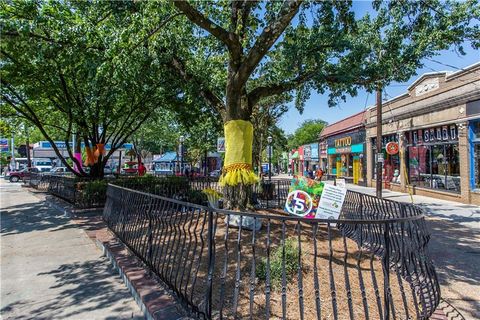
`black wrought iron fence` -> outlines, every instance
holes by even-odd
[[[281,208],[283,207],[288,196],[291,180],[283,179],[279,180],[266,181],[262,181],[255,185],[254,186],[253,195],[254,193],[254,201],[257,208],[267,209],[272,208]]]
[[[427,319],[439,304],[440,292],[435,271],[427,252],[429,236],[421,210],[412,205],[400,204],[349,191],[339,220],[316,220],[286,216],[217,210],[109,184],[104,212],[104,219],[112,231],[157,275],[172,289],[197,317],[207,319],[405,319]]]
[[[30,172],[28,179],[23,180],[26,183],[31,187],[41,191],[48,191],[49,184],[50,180],[49,181],[50,175],[46,174],[43,174],[39,172],[37,173],[32,172],[31,174]]]
[[[29,186],[41,191],[47,192],[72,204],[77,208],[90,208],[103,207],[106,200],[106,194],[107,182],[110,181],[105,179],[99,180],[84,178],[79,178],[72,175],[64,174],[60,174],[32,173],[29,178],[28,182]]]

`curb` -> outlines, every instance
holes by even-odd
[[[149,276],[145,268],[140,267],[136,257],[130,255],[124,245],[116,240],[107,242],[103,242],[97,239],[96,244],[102,251],[104,255],[108,258],[120,276],[131,293],[134,299],[144,314],[146,319],[151,320],[172,320],[189,319],[182,314],[181,308],[170,294],[160,288],[153,278]]]

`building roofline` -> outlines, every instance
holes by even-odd
[[[438,72],[428,72],[423,74],[415,80],[412,84],[408,86],[407,91],[411,91],[416,85],[426,78],[429,78],[433,76],[447,75],[448,73],[448,71],[440,71]]]
[[[354,117],[362,113],[365,113],[366,112],[366,108],[365,110],[363,110],[352,115],[348,116],[347,117],[337,121],[324,127],[324,129],[330,126],[332,126],[336,124],[346,120],[350,118]]]

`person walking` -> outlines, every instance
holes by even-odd
[[[145,175],[147,170],[146,169],[146,168],[142,162],[140,162],[140,164],[138,166],[138,174],[139,176],[143,176]]]
[[[320,168],[318,168],[315,173],[315,178],[316,180],[321,181],[321,180],[323,176],[323,170]]]

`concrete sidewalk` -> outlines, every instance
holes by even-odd
[[[144,319],[143,315],[119,276],[114,273],[109,263],[102,253],[87,236],[84,231],[57,210],[49,207],[38,197],[22,189],[19,184],[12,184],[2,180],[0,184],[1,202],[1,311],[2,319]]]
[[[459,310],[466,319],[480,319],[480,207],[417,195],[413,195],[413,203],[423,208],[426,214],[431,233],[431,238],[429,244],[429,252],[434,262],[441,286],[442,298]],[[383,197],[395,201],[412,203],[411,198],[409,194],[384,190]],[[368,194],[375,195],[375,189],[347,184],[348,189]],[[326,183],[333,183],[332,180]]]

